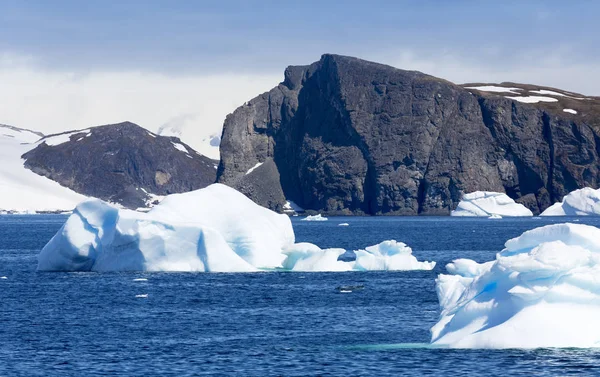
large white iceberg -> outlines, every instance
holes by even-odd
[[[562,202],[558,202],[546,209],[540,216],[596,216],[600,215],[600,189],[584,188],[570,193],[563,198]]]
[[[306,218],[301,219],[301,221],[326,221],[329,219],[325,217],[324,217],[320,214],[316,214],[318,215],[311,215],[304,217]]]
[[[575,224],[556,224],[534,229],[506,242],[504,250],[496,255],[495,260],[481,264],[465,259],[457,260],[447,266],[447,270],[454,275],[440,275],[436,281],[441,310],[440,320],[432,329],[432,343],[451,347],[472,348],[526,348],[549,347],[600,347],[600,248],[600,229],[591,226]]]
[[[363,250],[353,251],[356,257],[354,261],[342,261],[337,259],[347,251],[339,248],[321,249],[315,245],[307,243],[301,243],[290,246],[283,252],[288,256],[283,263],[283,268],[294,271],[307,271],[311,272],[320,271],[397,271],[426,270],[432,270],[435,266],[436,262],[419,262],[412,252],[411,248],[403,243],[392,240],[388,240],[376,245],[367,247]]]
[[[505,194],[496,192],[477,191],[463,195],[462,199],[455,210],[451,212],[451,216],[475,216],[479,217],[504,216],[511,217],[534,216],[531,211],[521,204],[516,202]]]
[[[280,266],[285,257],[282,253],[283,248],[294,243],[294,233],[288,216],[281,215],[259,206],[237,191],[224,185],[214,184],[204,189],[182,194],[170,195],[146,214],[118,208],[96,199],[85,201],[78,206],[61,229],[43,249],[38,258],[38,270],[49,271],[112,271],[135,270],[160,271],[199,271],[226,272],[253,271],[259,268],[274,268]]]
[[[435,262],[419,262],[411,253],[411,249],[402,243],[388,241],[355,252],[357,261],[346,262],[337,259],[347,251],[343,249],[322,249],[315,245],[307,243],[296,243],[290,218],[259,206],[244,195],[229,187],[219,184],[215,184],[203,189],[183,194],[170,195],[147,213],[143,213],[119,208],[97,199],[91,199],[79,204],[63,226],[38,255],[38,270],[45,271],[186,271],[209,272],[248,272],[269,269],[283,269],[293,271],[405,270],[422,269],[433,269]]]

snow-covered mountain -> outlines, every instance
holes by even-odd
[[[86,197],[47,178],[39,175],[24,167],[24,161],[21,156],[37,146],[36,141],[45,136],[40,133],[5,125],[0,125],[0,213],[5,212],[16,213],[53,212],[71,211],[80,201],[86,199]]]

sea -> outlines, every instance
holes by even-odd
[[[440,315],[434,280],[454,258],[469,258],[481,262],[491,260],[503,247],[505,241],[527,230],[552,223],[571,222],[600,226],[600,218],[506,218],[502,219],[431,217],[333,217],[323,222],[307,222],[292,218],[297,242],[312,242],[324,248],[337,247],[353,250],[393,239],[407,243],[419,260],[434,260],[438,263],[434,271],[314,273],[287,272],[233,273],[62,273],[36,272],[36,255],[68,218],[60,215],[2,215],[0,219],[0,376],[386,376],[531,376],[600,375],[600,349],[475,350],[438,348],[430,346],[430,330]]]

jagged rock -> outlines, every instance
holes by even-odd
[[[279,184],[268,184],[272,192],[269,208],[276,209],[283,205],[281,195],[308,210],[330,213],[416,215],[447,215],[458,203],[463,193],[477,191],[505,192],[537,214],[572,190],[583,187],[598,187],[598,153],[600,141],[589,116],[580,118],[552,107],[523,103],[505,96],[465,88],[419,72],[403,70],[354,58],[324,54],[321,60],[309,66],[287,67],[283,82],[270,91],[255,98],[226,117],[221,144],[221,157],[217,181],[236,187],[247,171],[258,163],[273,160],[279,174]],[[257,191],[258,187],[247,181],[244,185],[245,192]],[[590,98],[586,108],[598,109],[596,99]]]
[[[139,126],[129,122],[96,127],[88,129],[47,136],[38,141],[36,147],[23,155],[26,167],[38,174],[49,178],[79,193],[124,205],[130,208],[145,207],[152,196],[148,194],[161,195],[191,191],[205,187],[214,182],[216,177],[215,166],[217,162],[201,155],[175,137],[165,137],[154,134]]]

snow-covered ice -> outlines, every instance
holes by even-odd
[[[270,268],[279,267],[285,258],[281,249],[294,243],[294,233],[288,216],[278,214],[257,205],[236,190],[220,184],[215,184],[203,189],[187,193],[170,195],[146,214],[124,209],[119,209],[100,200],[92,199],[79,204],[65,224],[43,249],[38,258],[38,269],[46,271],[121,271],[125,270],[142,271],[194,271],[237,272],[254,271],[258,268]]]
[[[316,214],[318,215],[313,215],[305,217],[306,218],[301,219],[301,221],[326,221],[329,219],[325,217],[324,217],[320,214]]]
[[[38,143],[44,143],[50,146],[56,146],[65,143],[69,141],[72,135],[80,134],[84,134],[83,136],[91,136],[91,129],[85,129],[83,130],[78,130],[70,132],[60,134],[56,135],[50,135],[43,138],[38,141]]]
[[[521,97],[517,96],[507,96],[505,97],[511,99],[524,103],[528,103],[549,102],[556,102],[559,100],[558,99],[550,97],[540,96],[525,96]]]
[[[0,212],[30,213],[43,212],[64,212],[73,210],[77,204],[87,198],[45,177],[39,175],[24,167],[23,154],[36,147],[35,143],[41,136],[28,130],[21,130],[5,126],[0,126]]]
[[[574,114],[577,114],[578,112],[576,110],[572,109],[563,109],[563,112]]]
[[[557,202],[545,210],[540,216],[596,216],[600,215],[600,189],[593,189],[589,187],[577,190],[570,193],[563,198],[562,202]]]
[[[494,215],[509,217],[534,216],[531,211],[521,204],[517,203],[512,199],[503,193],[479,191],[465,194],[455,210],[451,212],[451,216],[471,216],[490,217]]]
[[[549,347],[596,347],[600,346],[600,270],[600,228],[577,224],[555,224],[534,229],[506,242],[504,250],[497,254],[495,260],[481,264],[465,259],[458,259],[446,266],[450,275],[439,275],[436,286],[441,309],[440,320],[432,329],[432,344],[463,348],[526,348]]]

